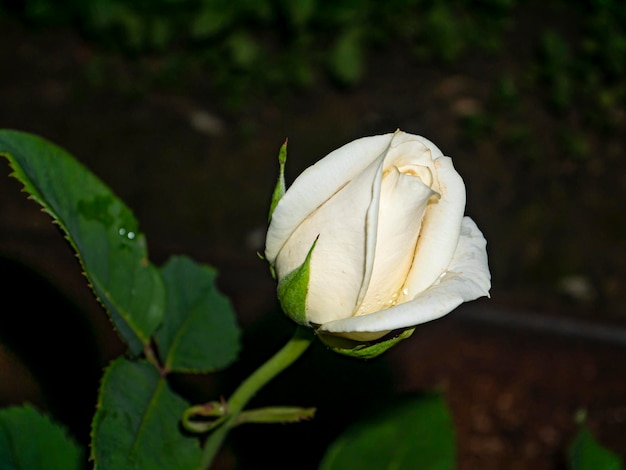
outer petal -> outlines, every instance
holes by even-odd
[[[483,296],[488,296],[491,284],[486,251],[486,240],[474,222],[468,217],[463,217],[460,237],[453,259],[444,275],[432,286],[410,301],[376,313],[329,322],[321,326],[322,331],[333,333],[368,332],[381,332],[381,336],[391,330],[413,326],[439,318],[450,312],[463,302],[470,301]],[[375,339],[371,335],[368,339]]]
[[[273,264],[280,250],[288,238],[306,217],[313,212],[348,182],[357,176],[375,160],[385,153],[394,134],[386,134],[358,139],[347,144],[332,152],[304,171],[294,182],[276,206],[267,234],[265,256],[269,263]]]
[[[310,273],[306,303],[306,318],[308,322],[320,324],[333,320],[350,316],[354,311],[363,283],[367,280],[373,260],[373,248],[369,248],[368,241],[371,237],[375,238],[376,220],[368,222],[370,216],[376,216],[378,212],[369,209],[377,207],[380,194],[380,183],[382,171],[383,156],[372,163],[355,178],[342,188],[304,220],[287,240],[275,260],[275,267],[279,279],[296,269],[304,260],[312,243],[318,239],[310,263]]]

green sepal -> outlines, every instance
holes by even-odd
[[[290,407],[284,406],[278,406],[276,407],[267,407],[243,411],[237,418],[235,425],[247,423],[294,423],[299,422],[313,418],[316,410],[315,408]]]
[[[275,267],[271,264],[269,264],[269,270],[271,275],[274,280],[276,280],[276,272]],[[267,260],[263,254],[259,252],[257,252],[257,254],[258,258],[262,260],[267,262]]]
[[[363,359],[371,359],[380,355],[403,340],[409,338],[413,333],[416,328],[410,328],[403,331],[396,336],[385,340],[368,342],[357,341],[327,333],[318,332],[318,337],[324,344],[337,353],[356,358]]]
[[[286,162],[287,152],[287,144],[288,140],[286,139],[280,149],[278,158],[279,162],[279,176],[275,187],[273,193],[268,217],[268,221],[270,221],[276,206],[286,191],[286,187],[285,183],[284,172]]]
[[[313,251],[317,242],[317,237],[309,251],[302,265],[297,268],[280,280],[278,284],[277,292],[279,301],[284,313],[297,323],[301,325],[309,325],[306,316],[306,299],[308,291],[309,278],[310,274],[310,262]]]

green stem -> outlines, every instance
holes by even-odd
[[[287,344],[251,375],[240,385],[227,402],[228,417],[224,423],[210,434],[204,446],[201,464],[201,469],[209,469],[229,431],[234,425],[240,413],[252,397],[264,386],[276,376],[299,358],[306,350],[314,339],[314,333],[310,328],[299,326]]]

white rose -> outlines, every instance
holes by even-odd
[[[274,268],[280,286],[285,277],[305,264],[309,252],[305,303],[301,313],[285,312],[300,323],[316,327],[319,331],[362,341],[376,340],[392,330],[408,328],[444,316],[463,302],[489,295],[490,283],[485,238],[472,220],[465,216],[465,185],[451,162],[432,142],[420,136],[398,132],[358,139],[334,151],[303,172],[281,198],[273,211],[266,241],[265,257]]]

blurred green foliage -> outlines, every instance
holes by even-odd
[[[523,144],[532,134],[522,108],[525,95],[537,95],[553,113],[577,123],[580,127],[612,132],[621,127],[626,95],[626,3],[619,0],[554,1],[544,5],[538,2],[529,4],[512,0],[321,0],[136,0],[0,0],[0,10],[21,19],[31,28],[68,27],[78,31],[93,45],[86,76],[95,84],[113,83],[122,90],[144,90],[152,84],[183,86],[182,76],[195,76],[219,90],[227,104],[242,104],[251,96],[293,88],[308,88],[327,80],[344,87],[357,85],[371,70],[367,62],[376,52],[398,50],[409,62],[436,64],[451,68],[478,55],[518,66],[492,86],[491,106],[465,118],[467,137],[474,141],[495,130],[503,134],[506,145]],[[584,160],[590,146],[583,135],[572,140],[570,132],[557,139],[563,151]],[[132,73],[119,72],[119,57]],[[534,20],[530,24],[523,16],[531,7]],[[545,10],[545,17],[536,18],[536,14]]]
[[[497,50],[500,44],[499,35],[510,16],[515,0],[446,1],[420,0],[391,0],[384,2],[372,0],[241,0],[236,2],[220,0],[34,0],[13,1],[3,0],[0,5],[33,27],[70,26],[76,28],[99,48],[135,57],[144,55],[185,58],[174,62],[180,67],[192,62],[211,71],[212,78],[218,83],[243,86],[252,84],[309,86],[321,77],[328,77],[342,85],[356,84],[366,72],[367,54],[374,48],[398,42],[412,58],[454,61],[469,49],[478,48]]]
[[[578,31],[558,33],[552,30],[546,30],[543,34],[537,70],[537,78],[541,84],[545,84],[549,93],[549,100],[557,112],[567,113],[578,110],[587,124],[596,125],[612,131],[619,124],[622,105],[626,96],[624,77],[626,70],[626,3],[618,0],[591,0],[573,5],[579,19],[573,25]]]
[[[543,6],[534,4],[530,9],[521,4],[511,5],[507,11],[510,16],[502,19],[503,23],[511,25],[512,37],[501,36],[502,41],[506,41],[505,49],[497,56],[499,77],[490,88],[486,106],[471,114],[463,116],[464,136],[471,142],[476,143],[492,135],[500,136],[503,151],[516,153],[519,159],[530,165],[545,165],[545,160],[534,144],[542,140],[544,121],[538,121],[536,116],[550,116],[562,122],[562,128],[551,141],[563,159],[576,163],[589,161],[594,143],[606,136],[621,132],[625,120],[626,94],[626,2],[615,0],[587,0],[579,2],[553,1]],[[529,19],[522,16],[540,13],[545,13],[545,18]]]
[[[397,43],[413,57],[451,62],[474,50],[501,51],[501,34],[515,21],[517,0],[390,0],[382,3],[372,0],[241,0],[136,0],[1,0],[0,9],[19,17],[33,26],[44,27],[70,25],[101,47],[131,55],[146,54],[192,54],[194,58],[227,71],[242,70],[268,79],[307,84],[319,66],[323,66],[338,81],[349,84],[357,82],[364,75],[367,52],[378,46]],[[584,21],[575,37],[566,38],[554,31],[545,31],[541,47],[541,75],[551,86],[555,106],[567,107],[575,94],[572,82],[577,79],[596,86],[621,78],[626,67],[626,5],[618,0],[587,0],[562,5]],[[611,105],[618,90],[609,90],[603,94],[605,105]]]

